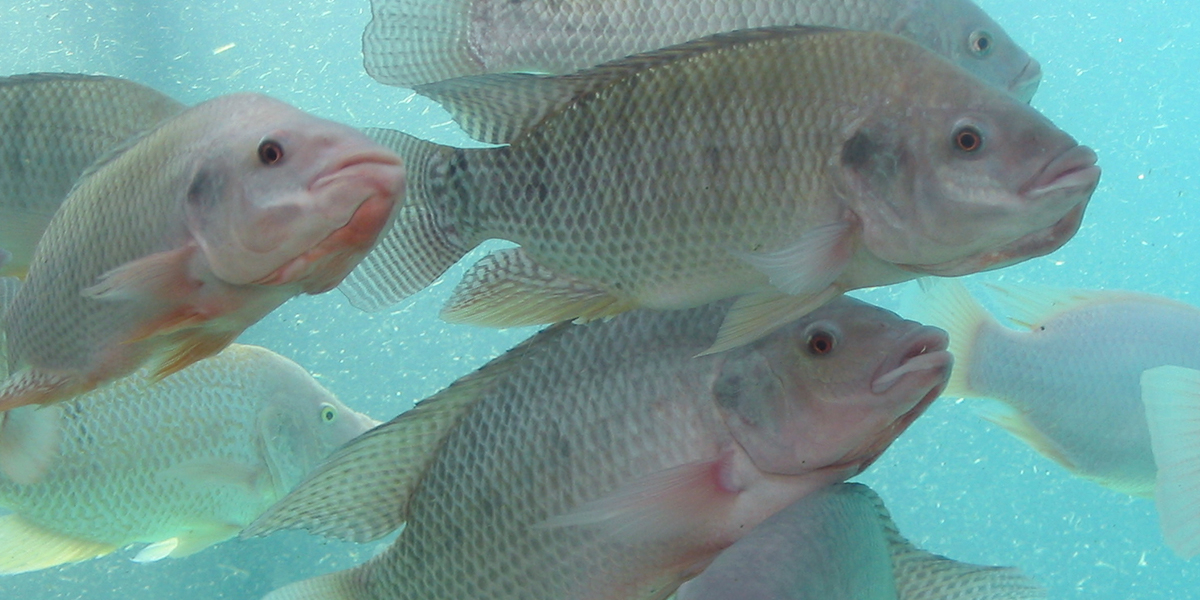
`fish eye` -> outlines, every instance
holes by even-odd
[[[835,349],[836,341],[834,334],[828,331],[818,329],[809,333],[806,344],[809,354],[813,356],[824,356],[829,354]]]
[[[988,55],[992,49],[993,43],[991,35],[987,31],[979,30],[972,32],[969,38],[969,48],[972,54],[978,58],[982,58]]]
[[[333,405],[326,403],[321,404],[320,417],[321,421],[325,423],[332,423],[336,421],[338,417],[338,411]]]
[[[983,141],[983,135],[975,126],[966,125],[957,129],[954,134],[954,141],[957,148],[963,152],[972,153],[977,151],[982,147]]]
[[[275,140],[267,139],[261,142],[257,151],[260,162],[264,165],[269,166],[274,166],[282,162],[284,158],[284,150],[281,144]]]

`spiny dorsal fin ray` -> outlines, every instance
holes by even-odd
[[[524,74],[491,74],[462,77],[414,87],[415,91],[441,104],[467,134],[483,142],[499,144],[512,143],[528,130],[550,116],[588,99],[614,84],[667,64],[683,61],[702,54],[764,41],[834,31],[828,28],[800,26],[747,29],[713,35],[662,49],[634,55],[569,75],[551,76]]]
[[[538,334],[387,423],[383,424],[353,440],[334,453],[290,493],[269,509],[242,532],[242,538],[266,535],[282,529],[304,529],[311,533],[359,543],[377,539],[393,531],[406,521],[410,498],[446,436],[501,377],[515,366],[527,348],[565,330],[565,323]]]

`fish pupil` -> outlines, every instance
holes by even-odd
[[[965,127],[957,132],[955,138],[958,148],[966,152],[973,152],[979,149],[982,144],[982,134],[977,130],[971,127]]]
[[[811,355],[818,356],[828,355],[834,349],[835,343],[832,334],[822,331],[811,334],[808,340],[808,348]]]
[[[261,163],[267,166],[273,166],[280,163],[284,157],[284,150],[279,142],[272,140],[265,140],[258,146],[258,156]]]

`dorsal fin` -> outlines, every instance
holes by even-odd
[[[392,420],[356,438],[334,453],[290,493],[270,508],[242,532],[242,537],[262,536],[283,529],[304,529],[311,533],[359,543],[379,539],[407,521],[409,500],[445,438],[495,383],[515,366],[527,349],[557,335],[571,325],[563,323],[536,335]]]
[[[987,283],[986,286],[994,291],[997,302],[1002,306],[1008,319],[1016,324],[1033,329],[1065,313],[1094,305],[1131,301],[1163,305],[1195,310],[1191,305],[1168,298],[1143,293],[1119,290],[1094,290],[1063,288],[1032,284],[1005,284]]]
[[[698,55],[757,42],[834,31],[829,28],[800,26],[747,29],[713,35],[658,50],[634,55],[569,75],[549,76],[526,74],[493,74],[462,77],[414,87],[415,91],[440,103],[467,134],[483,142],[499,144],[512,143],[524,133],[548,117],[586,100],[618,82],[629,79],[660,66],[689,59]]]

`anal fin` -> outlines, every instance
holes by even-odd
[[[618,297],[589,283],[559,274],[539,264],[519,247],[495,252],[483,258],[466,274],[441,313],[441,317],[449,322],[496,327],[508,327],[554,323],[568,320],[587,321],[611,316],[636,308],[637,304],[633,299]]]
[[[235,340],[240,332],[236,331],[214,331],[204,328],[195,328],[182,330],[171,335],[172,341],[169,350],[165,352],[154,372],[154,377],[158,379],[164,378],[187,367],[195,362],[217,354]]]
[[[83,561],[108,554],[117,549],[115,545],[76,539],[41,527],[28,522],[19,515],[12,514],[0,517],[0,574],[13,574],[39,570],[67,563]]]

